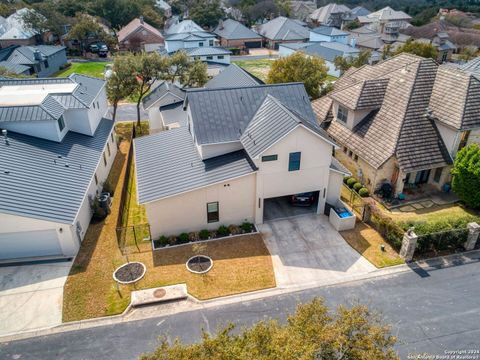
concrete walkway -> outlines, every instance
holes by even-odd
[[[0,336],[19,332],[56,326],[62,324],[63,288],[72,263],[68,262],[56,262],[52,263],[0,267]]]
[[[258,226],[271,253],[277,285],[282,288],[296,287],[308,284],[320,284],[330,281],[369,273],[376,270],[374,266],[353,249],[330,224],[327,217],[323,215],[308,214],[299,216],[270,221]]]

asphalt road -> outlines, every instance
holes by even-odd
[[[328,305],[333,306],[342,303],[352,304],[357,301],[364,303],[384,314],[386,321],[393,325],[393,333],[399,337],[397,349],[402,358],[406,360],[409,353],[420,353],[427,352],[431,355],[443,355],[445,350],[480,349],[480,262],[438,270],[411,272],[383,278],[317,289],[265,299],[138,321],[24,340],[0,345],[0,359],[135,359],[142,353],[154,349],[158,335],[166,335],[170,338],[178,337],[187,342],[199,340],[201,326],[209,332],[230,321],[244,325],[269,317],[285,319],[286,314],[293,311],[297,303],[308,301],[316,296],[324,296]]]
[[[116,122],[131,121],[136,121],[137,119],[137,111],[136,106],[135,104],[125,103],[126,104],[121,104],[117,106]],[[141,120],[147,120],[148,118],[148,114],[141,106],[140,110],[141,116]],[[110,105],[109,110],[111,113],[113,110],[111,106]]]

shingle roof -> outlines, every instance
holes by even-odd
[[[173,25],[169,28],[166,30],[166,34],[170,35],[171,34],[179,33],[183,33],[199,31],[203,31],[203,29],[197,24],[194,21],[190,20],[183,20],[177,24]]]
[[[175,99],[179,100],[174,102],[183,102],[185,95],[185,91],[180,88],[176,85],[170,83],[166,81],[162,81],[159,85],[154,88],[148,95],[143,98],[142,102],[144,109],[148,109],[160,99],[164,97],[167,94],[172,94]],[[159,104],[159,108],[160,107],[168,104],[163,102]]]
[[[188,128],[182,127],[139,138],[134,140],[134,148],[136,169],[138,198],[139,203],[143,204],[203,187],[252,173],[256,170],[246,153],[242,150],[205,160],[201,159]]]
[[[264,37],[271,40],[303,40],[309,38],[309,30],[290,19],[285,17],[277,17],[259,27],[258,33]]]
[[[340,4],[331,3],[327,5],[317,9],[310,15],[310,19],[319,23],[325,24],[329,24],[331,15],[334,14],[341,14],[349,12],[351,10],[347,6]]]
[[[374,109],[380,107],[382,103],[389,80],[388,78],[386,79],[381,79],[363,80],[356,84],[347,88],[332,92],[329,96],[333,99],[352,110]]]
[[[226,48],[218,47],[211,47],[207,46],[209,47],[202,47],[190,48],[184,49],[189,56],[201,56],[220,55],[230,55],[231,51],[224,49]]]
[[[332,26],[321,26],[310,30],[315,33],[324,35],[329,36],[345,36],[349,34],[349,33],[338,29]]]
[[[334,86],[338,89],[330,97],[335,100],[335,95],[342,93],[344,101],[347,97],[344,92],[350,87],[354,87],[351,96],[355,99],[358,93],[362,94],[370,81],[373,88],[379,84],[382,91],[386,83],[383,79],[388,79],[380,109],[373,110],[352,130],[337,121],[332,121],[328,127],[328,133],[338,142],[346,145],[373,167],[378,168],[384,164],[390,157],[395,156],[401,169],[406,172],[444,166],[451,163],[451,159],[434,123],[425,115],[431,95],[437,69],[437,65],[433,60],[407,55],[400,55],[373,66],[365,66],[349,73],[348,77]],[[367,104],[371,102],[370,97],[376,98],[372,107],[378,108],[378,94],[367,97]],[[327,116],[328,112],[322,107],[322,114],[318,114],[321,122],[321,116]],[[361,102],[361,96],[356,98],[357,104]]]
[[[235,64],[231,64],[210,80],[205,86],[207,88],[214,88],[239,87],[252,86],[264,84],[262,81]]]
[[[133,20],[118,31],[117,35],[118,39],[118,42],[122,42],[126,40],[132,34],[138,31],[138,29],[143,29],[149,32],[158,38],[163,39],[163,36],[159,30],[150,25],[144,21],[143,21],[138,18],[133,19]]]
[[[0,155],[2,159],[0,166],[0,212],[51,221],[73,224],[101,157],[113,125],[112,120],[102,119],[93,137],[71,132],[67,134],[61,143],[32,137],[11,132],[8,133],[9,146],[2,140],[0,144]]]
[[[213,143],[237,141],[261,104],[266,95],[269,94],[273,96],[290,109],[294,109],[307,121],[316,124],[316,118],[311,107],[308,95],[302,83],[287,83],[289,84],[261,85],[249,87],[213,89],[195,89],[187,90],[186,104],[190,105],[192,116],[192,120],[197,141],[199,145]]]
[[[388,6],[375,12],[369,14],[365,16],[359,16],[359,20],[361,23],[365,23],[377,21],[382,21],[405,20],[412,20],[411,16],[402,11],[397,11]]]
[[[313,124],[309,121],[302,119],[302,117],[286,107],[271,95],[267,94],[260,106],[240,137],[240,140],[244,148],[250,157],[254,158],[261,154],[298,126],[302,125],[322,137],[330,141],[327,134],[315,124]]]
[[[237,21],[232,19],[227,19],[218,25],[214,31],[219,37],[224,38],[229,40],[246,39],[261,39],[261,36]]]

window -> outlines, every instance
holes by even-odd
[[[223,55],[219,55],[218,57],[219,61],[220,59],[224,59],[224,56]]]
[[[213,60],[213,56],[207,56],[206,59],[209,60]]]
[[[93,107],[95,110],[95,102],[93,102]]]
[[[439,183],[440,181],[443,170],[443,168],[438,168],[435,170],[434,177],[434,182]]]
[[[347,122],[348,114],[348,109],[344,107],[341,105],[339,105],[338,108],[337,115],[337,119],[345,123]]]
[[[213,46],[214,44],[214,40],[209,40],[209,46]]]
[[[288,171],[295,171],[300,170],[301,152],[295,152],[289,154],[289,166]]]
[[[353,156],[353,153],[350,149],[348,152],[348,156],[351,157]]]
[[[98,179],[97,174],[94,174],[94,176],[95,184],[98,185]]]
[[[278,155],[265,155],[267,156],[262,156],[262,162],[274,161],[278,160]]]
[[[209,223],[218,222],[219,220],[219,203],[217,202],[210,202],[212,203],[207,203],[207,222]]]
[[[58,126],[61,133],[65,127],[65,123],[63,117],[64,116],[59,116],[61,117],[57,120],[58,124]]]
[[[447,60],[448,56],[448,52],[444,52],[442,55],[442,62],[445,62]]]
[[[199,47],[203,47],[204,45],[204,43],[203,42],[199,42]]]
[[[100,108],[99,103],[97,100],[97,108]]]
[[[107,166],[107,160],[105,155],[105,151],[103,154],[103,157],[104,165]]]
[[[343,148],[343,152],[346,154],[348,150],[348,149],[345,145]]]
[[[108,155],[111,156],[111,152],[110,148],[109,143],[107,143],[107,147]]]
[[[357,162],[358,162],[358,155],[355,154],[354,157],[354,161]]]
[[[49,68],[49,64],[48,60],[45,60],[44,64],[45,68]]]

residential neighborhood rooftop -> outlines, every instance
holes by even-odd
[[[142,100],[143,107],[147,110],[154,104],[161,99],[165,97],[169,93],[173,95],[178,101],[174,102],[183,102],[185,95],[185,91],[178,86],[174,84],[170,83],[166,81],[161,81],[158,85],[153,88],[149,94],[145,96]],[[159,106],[166,105],[168,103],[163,103]]]
[[[209,80],[205,86],[207,88],[216,88],[239,87],[252,86],[264,84],[262,81],[239,66],[235,64],[231,64],[210,80]]]
[[[280,16],[260,26],[258,30],[258,33],[268,39],[273,40],[300,40],[309,38],[309,30],[290,19],[285,17]]]
[[[261,39],[261,36],[241,23],[235,20],[231,19],[227,19],[220,22],[214,31],[214,33],[220,37],[230,40],[247,39]]]

